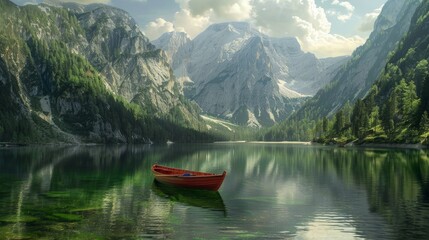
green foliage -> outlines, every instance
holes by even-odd
[[[23,7],[16,7],[8,1],[0,0],[0,52],[5,53],[0,58],[0,73],[7,78],[6,84],[0,83],[0,141],[31,142],[46,141],[46,139],[66,140],[63,131],[80,137],[83,141],[100,142],[114,142],[118,141],[135,142],[146,142],[150,140],[157,142],[164,142],[168,139],[174,141],[213,141],[213,136],[205,132],[203,121],[189,117],[187,113],[199,116],[192,103],[180,100],[184,104],[173,107],[169,113],[162,116],[156,115],[157,109],[134,103],[130,103],[106,89],[104,79],[94,67],[84,58],[70,50],[80,44],[79,39],[92,34],[84,31],[75,15],[64,8],[49,7],[47,14],[37,6],[28,5]],[[44,118],[37,115],[34,110],[41,113],[40,99],[45,96],[49,96],[52,113],[43,113],[52,115],[53,122],[62,130],[55,130]],[[94,31],[107,31],[102,29],[103,21],[108,21],[107,15],[98,22]],[[31,108],[21,96],[27,96],[30,89],[36,89],[29,97]],[[159,56],[159,51],[145,53],[149,56]]]
[[[421,99],[420,112],[429,111],[429,74],[427,74],[426,77],[422,78],[423,79],[424,79],[422,88],[420,96]]]
[[[366,116],[367,109],[366,105],[362,100],[358,100],[355,105],[353,109],[352,118],[351,116],[352,131],[353,135],[358,137],[359,138],[365,137],[364,136],[368,129],[369,121],[367,114]]]
[[[289,120],[275,126],[268,130],[260,140],[271,141],[281,141],[285,140],[302,141],[310,141],[314,135],[319,134],[324,135],[325,131],[320,129],[320,124],[318,124],[314,121],[299,121]],[[315,127],[318,126],[318,128]]]
[[[421,134],[422,134],[429,131],[429,118],[428,113],[426,110],[422,115],[421,119],[420,120],[419,129]]]
[[[343,129],[345,125],[345,118],[343,110],[339,110],[336,114],[335,116],[334,131],[336,134],[340,134]]]
[[[429,125],[428,115],[429,109],[429,35],[429,19],[427,15],[429,8],[429,1],[424,1],[416,12],[408,34],[400,43],[395,51],[389,54],[390,59],[381,75],[364,98],[356,102],[352,108],[345,106],[337,111],[333,117],[327,118],[322,115],[317,115],[318,109],[313,106],[314,99],[309,101],[300,111],[297,117],[290,118],[278,127],[274,127],[268,134],[286,132],[288,134],[278,134],[275,140],[296,140],[307,137],[299,134],[310,128],[308,138],[323,142],[338,142],[338,139],[359,140],[365,142],[389,142],[412,143],[425,141]],[[335,80],[326,88],[320,91],[316,97],[330,97],[323,92],[329,92],[331,87],[336,84]],[[358,49],[353,55],[357,55],[364,49]],[[318,120],[310,121],[316,116]],[[354,59],[348,64],[353,64]],[[347,115],[351,108],[351,114]]]

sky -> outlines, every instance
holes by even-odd
[[[374,21],[381,11],[382,7],[387,0],[57,0],[61,1],[71,1],[84,4],[95,3],[105,3],[126,10],[137,22],[144,33],[150,40],[154,40],[164,33],[172,31],[186,31],[192,39],[211,24],[215,23],[233,21],[246,21],[262,32],[273,37],[296,37],[304,50],[315,54],[319,57],[331,57],[351,54],[356,48],[364,43],[373,29]],[[44,0],[11,0],[18,4],[39,3]]]

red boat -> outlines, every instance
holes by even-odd
[[[180,187],[202,189],[216,191],[219,189],[226,175],[226,170],[221,174],[216,174],[201,172],[185,170],[181,169],[162,166],[155,164],[151,169],[154,175],[156,180],[162,183],[167,184],[174,185]]]

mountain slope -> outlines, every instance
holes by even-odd
[[[424,0],[417,9],[412,19],[410,29],[390,58],[381,76],[371,89],[370,93],[360,102],[354,106],[354,112],[372,116],[371,118],[366,119],[358,118],[356,113],[351,120],[351,129],[355,136],[365,141],[373,141],[374,138],[379,141],[412,143],[421,142],[428,144],[429,128],[429,52],[429,38],[427,34],[429,30],[429,0]]]
[[[364,97],[368,92],[370,88],[380,74],[387,61],[389,53],[394,50],[398,42],[404,35],[408,31],[411,19],[417,7],[421,0],[412,0],[408,1],[398,0],[389,0],[385,5],[374,26],[374,30],[364,45],[355,50],[352,57],[327,86],[323,88],[310,100],[304,105],[294,117],[295,120],[306,118],[315,119],[326,116],[331,116],[347,102],[354,102],[358,99]]]
[[[162,51],[156,50],[138,29],[134,21],[122,10],[101,5],[84,6],[75,4],[67,4],[65,8],[45,5],[19,7],[6,0],[0,0],[0,7],[2,28],[0,32],[0,71],[1,97],[7,104],[2,106],[0,113],[0,139],[4,141],[50,141],[54,139],[69,142],[94,141],[125,142],[148,142],[152,140],[163,141],[167,138],[178,140],[198,135],[197,132],[186,128],[198,128],[205,125],[199,122],[197,109],[180,95],[175,83],[174,78]]]
[[[86,34],[87,44],[82,44],[86,46],[80,53],[85,56],[98,71],[105,76],[109,87],[115,93],[134,103],[141,105],[146,109],[151,109],[151,114],[160,117],[168,117],[172,114],[180,113],[180,117],[187,127],[202,128],[201,120],[198,115],[197,107],[181,98],[181,93],[164,52],[157,50],[142,33],[134,20],[125,11],[108,6],[100,5],[87,5],[82,9],[81,5],[66,4],[65,6],[73,11]]]
[[[152,44],[161,49],[165,51],[166,54],[170,64],[171,64],[173,59],[175,59],[175,55],[179,49],[190,42],[191,40],[188,34],[184,32],[178,32],[172,31],[174,32],[169,32],[165,33],[162,35],[157,39],[153,41],[152,40]]]
[[[358,99],[356,103],[352,105],[348,104],[337,112],[333,118],[329,119],[325,118],[317,120],[315,124],[310,124],[308,118],[301,122],[289,120],[288,125],[296,125],[292,128],[287,129],[284,122],[282,131],[287,133],[291,137],[300,138],[299,131],[295,130],[302,126],[306,127],[307,136],[322,142],[337,142],[344,143],[348,142],[365,143],[420,143],[429,144],[429,61],[429,38],[427,34],[429,30],[429,0],[424,0],[418,7],[412,17],[409,29],[390,56],[380,75],[370,89],[368,93],[362,100]],[[278,129],[269,132],[266,136],[271,139],[276,139],[282,135]]]
[[[298,42],[295,38],[286,38],[278,39],[269,37],[252,28],[248,23],[235,22],[211,25],[194,39],[178,48],[172,60],[172,66],[176,75],[184,84],[184,92],[187,97],[196,101],[206,113],[229,119],[237,123],[252,126],[264,126],[271,125],[283,119],[297,109],[301,101],[307,96],[313,94],[331,78],[333,73],[339,68],[346,58],[338,58],[326,60],[319,60],[312,53],[303,53]],[[169,36],[162,36],[163,42]],[[162,40],[157,40],[152,43],[157,44]],[[166,48],[159,43],[157,47]]]
[[[393,143],[420,143],[429,144],[428,138],[429,134],[429,65],[428,61],[429,57],[429,38],[427,34],[429,30],[429,0],[425,0],[417,9],[412,19],[409,31],[392,54],[385,67],[382,74],[372,87],[368,95],[362,100],[358,100],[354,106],[349,122],[345,125],[341,127],[335,127],[338,123],[334,123],[334,129],[329,131],[328,138],[343,138],[348,131],[349,138],[353,138],[357,139],[361,142]]]
[[[162,49],[166,54],[169,64],[172,65],[173,63],[173,59],[176,59],[176,54],[178,50],[185,46],[188,46],[191,40],[187,34],[183,32],[167,32],[162,35],[156,40],[152,42],[156,47]],[[179,89],[182,94],[184,86],[191,82],[189,78],[185,69],[183,71],[175,70],[175,76],[179,85]]]

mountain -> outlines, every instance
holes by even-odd
[[[169,32],[165,33],[158,38],[152,42],[156,47],[162,49],[166,54],[169,64],[173,64],[173,59],[176,59],[176,54],[178,50],[185,46],[189,44],[191,40],[187,33],[183,32],[178,32],[172,31],[174,32]],[[178,83],[180,92],[183,93],[184,86],[191,82],[192,82],[187,75],[186,70],[181,72],[178,68],[174,73]]]
[[[342,108],[331,121],[332,129],[327,129],[324,138],[329,139],[338,139],[368,143],[418,143],[429,144],[428,138],[429,134],[429,62],[429,38],[426,34],[429,30],[429,0],[425,0],[419,5],[412,18],[409,30],[392,53],[380,76],[371,88],[366,97],[356,102],[352,108],[349,117],[342,117],[344,111]]]
[[[0,140],[5,141],[47,141],[51,139],[67,142],[137,142],[164,141],[168,138],[179,141],[184,139],[191,140],[200,134],[195,129],[205,130],[205,126],[199,116],[198,107],[188,101],[181,95],[175,79],[164,52],[156,49],[141,32],[133,19],[123,10],[103,5],[81,5],[75,4],[53,5],[28,5],[20,7],[6,0],[0,0],[0,23],[4,26],[0,30],[0,83],[1,87],[0,97],[5,103],[0,108]]]
[[[421,0],[411,0],[407,1],[399,0],[389,0],[384,6],[374,25],[374,29],[369,38],[364,45],[355,50],[351,58],[335,76],[330,83],[324,87],[310,100],[301,108],[293,118],[297,120],[305,118],[315,119],[327,116],[331,116],[338,110],[348,102],[354,102],[367,94],[370,88],[382,71],[389,58],[389,53],[394,50],[400,40],[408,31],[412,17]]]
[[[164,50],[166,54],[170,64],[172,63],[172,59],[175,59],[175,55],[179,49],[190,42],[191,40],[190,36],[186,33],[184,32],[180,32],[172,31],[174,32],[169,32],[165,33],[162,35],[157,39],[153,41],[152,40],[152,44],[161,49]]]
[[[381,75],[372,87],[368,94],[363,100],[359,100],[354,106],[351,120],[350,127],[354,136],[365,142],[388,142],[411,143],[422,143],[429,144],[429,66],[429,38],[427,34],[429,30],[429,0],[424,0],[418,7],[412,18],[410,27],[408,32],[393,53],[385,66]],[[342,131],[334,133],[341,136]]]
[[[174,38],[174,34],[163,35],[160,39],[153,42],[156,46],[169,51],[173,50],[171,63],[176,76],[184,86],[184,92],[187,97],[196,101],[205,112],[223,118],[229,119],[238,124],[252,126],[269,126],[287,117],[298,108],[303,99],[313,94],[322,86],[332,78],[332,74],[342,65],[347,58],[317,59],[313,54],[303,52],[296,38],[271,38],[252,28],[248,23],[235,22],[211,25],[194,39],[181,45],[164,45],[160,42],[177,42],[173,40],[165,40]]]
[[[425,0],[413,7],[407,6],[407,11],[413,11],[412,15],[407,12],[406,16],[411,15],[407,29],[387,58],[381,72],[362,99],[358,99],[354,104],[347,104],[336,112],[333,117],[314,120],[307,118],[297,120],[292,118],[266,133],[266,139],[295,139],[308,140],[312,138],[325,143],[339,142],[344,143],[350,142],[361,143],[420,143],[429,144],[428,138],[429,134],[429,46],[429,38],[427,34],[429,30],[429,0]],[[387,19],[392,19],[391,15],[382,15],[376,23],[383,26],[376,26],[375,31],[393,31],[386,27]],[[396,1],[388,1],[387,10],[394,9],[398,10],[398,6],[390,5]],[[392,29],[397,30],[401,26],[397,26]],[[305,135],[299,133],[305,131]]]
[[[143,34],[134,20],[123,10],[103,5],[95,5],[81,6],[74,4],[64,5],[75,14],[86,35],[86,42],[82,40],[79,45],[87,46],[79,52],[86,57],[106,79],[109,87],[114,93],[120,95],[130,102],[136,103],[152,110],[152,113],[160,117],[167,115],[174,111],[181,112],[182,117],[188,125],[196,124],[197,113],[188,103],[184,102],[179,91],[179,87],[172,72],[165,53],[156,49]]]

